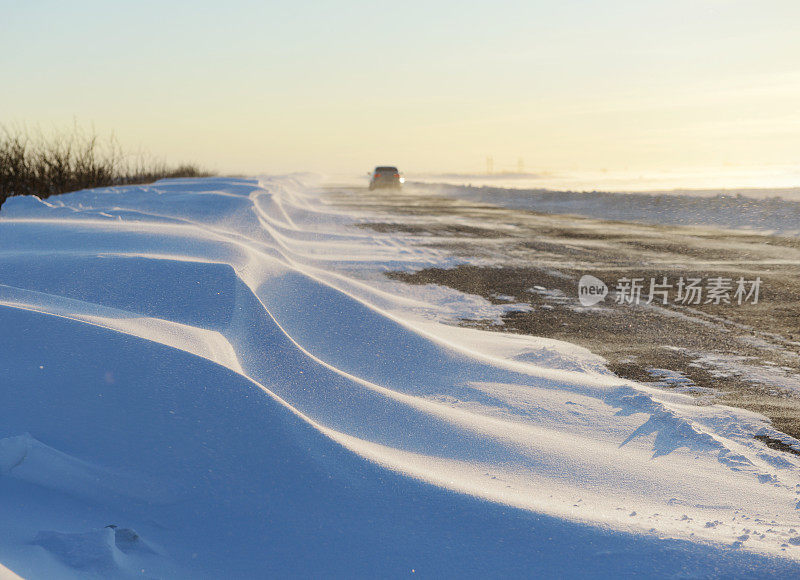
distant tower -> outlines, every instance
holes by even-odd
[[[493,157],[489,155],[486,159],[486,170],[488,175],[489,175],[493,174],[494,168],[494,164]]]
[[[524,162],[522,157],[519,157],[517,163],[517,172],[520,174],[524,174],[525,171],[524,166]]]

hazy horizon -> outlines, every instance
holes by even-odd
[[[126,150],[143,150],[173,162],[191,161],[225,174],[306,171],[361,174],[378,163],[392,163],[414,173],[483,173],[491,156],[494,171],[643,173],[729,171],[749,182],[763,174],[765,187],[773,186],[772,172],[797,166],[796,151],[800,150],[800,42],[793,28],[800,17],[800,4],[787,1],[702,0],[649,3],[621,0],[557,3],[509,1],[480,6],[449,2],[385,5],[353,1],[280,3],[234,0],[223,6],[206,2],[160,4],[152,1],[104,3],[86,0],[67,4],[52,2],[2,3],[5,20],[0,29],[5,84],[0,96],[0,123],[54,128],[92,126],[101,137],[113,133]]]

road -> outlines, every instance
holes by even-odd
[[[433,189],[421,188],[370,192],[365,188],[330,188],[329,197],[336,205],[368,211],[371,218],[361,225],[376,231],[405,233],[416,243],[452,252],[463,264],[451,269],[433,268],[415,272],[395,272],[388,275],[412,284],[438,284],[481,296],[494,303],[528,303],[529,309],[507,313],[502,326],[480,319],[463,319],[460,324],[495,330],[543,336],[579,344],[606,358],[609,368],[620,376],[696,394],[703,401],[722,403],[754,410],[771,418],[776,428],[797,438],[800,433],[800,239],[710,228],[651,225],[506,209],[486,203],[437,196]],[[607,284],[611,293],[597,305],[585,308],[578,300],[578,280],[587,273]],[[642,287],[640,301],[632,301],[624,279],[637,280]],[[703,294],[687,296],[686,288],[693,278]],[[767,445],[792,452],[786,444],[770,438]],[[760,281],[757,299],[752,287],[756,280]],[[649,305],[651,279],[656,290]],[[745,293],[735,293],[740,279]]]

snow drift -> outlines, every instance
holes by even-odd
[[[455,309],[492,309],[476,299],[434,288],[410,289],[380,276],[385,269],[442,265],[452,258],[408,243],[404,236],[372,233],[348,226],[368,216],[347,214],[326,203],[325,192],[297,178],[165,180],[150,186],[90,190],[49,199],[11,198],[0,212],[0,511],[0,563],[25,577],[263,577],[271,575],[528,575],[709,574],[778,576],[800,571],[799,458],[767,448],[752,435],[780,437],[760,415],[723,407],[698,405],[688,396],[620,380],[584,349],[554,341],[456,328],[440,322]]]

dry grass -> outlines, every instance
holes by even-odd
[[[208,176],[212,174],[190,164],[183,164],[172,168],[159,160],[154,160],[143,155],[133,156],[125,155],[113,137],[101,142],[95,133],[87,133],[74,126],[73,131],[44,136],[42,132],[0,127],[0,205],[9,197],[16,195],[35,195],[42,198],[61,193],[88,188],[151,182],[163,178]]]

